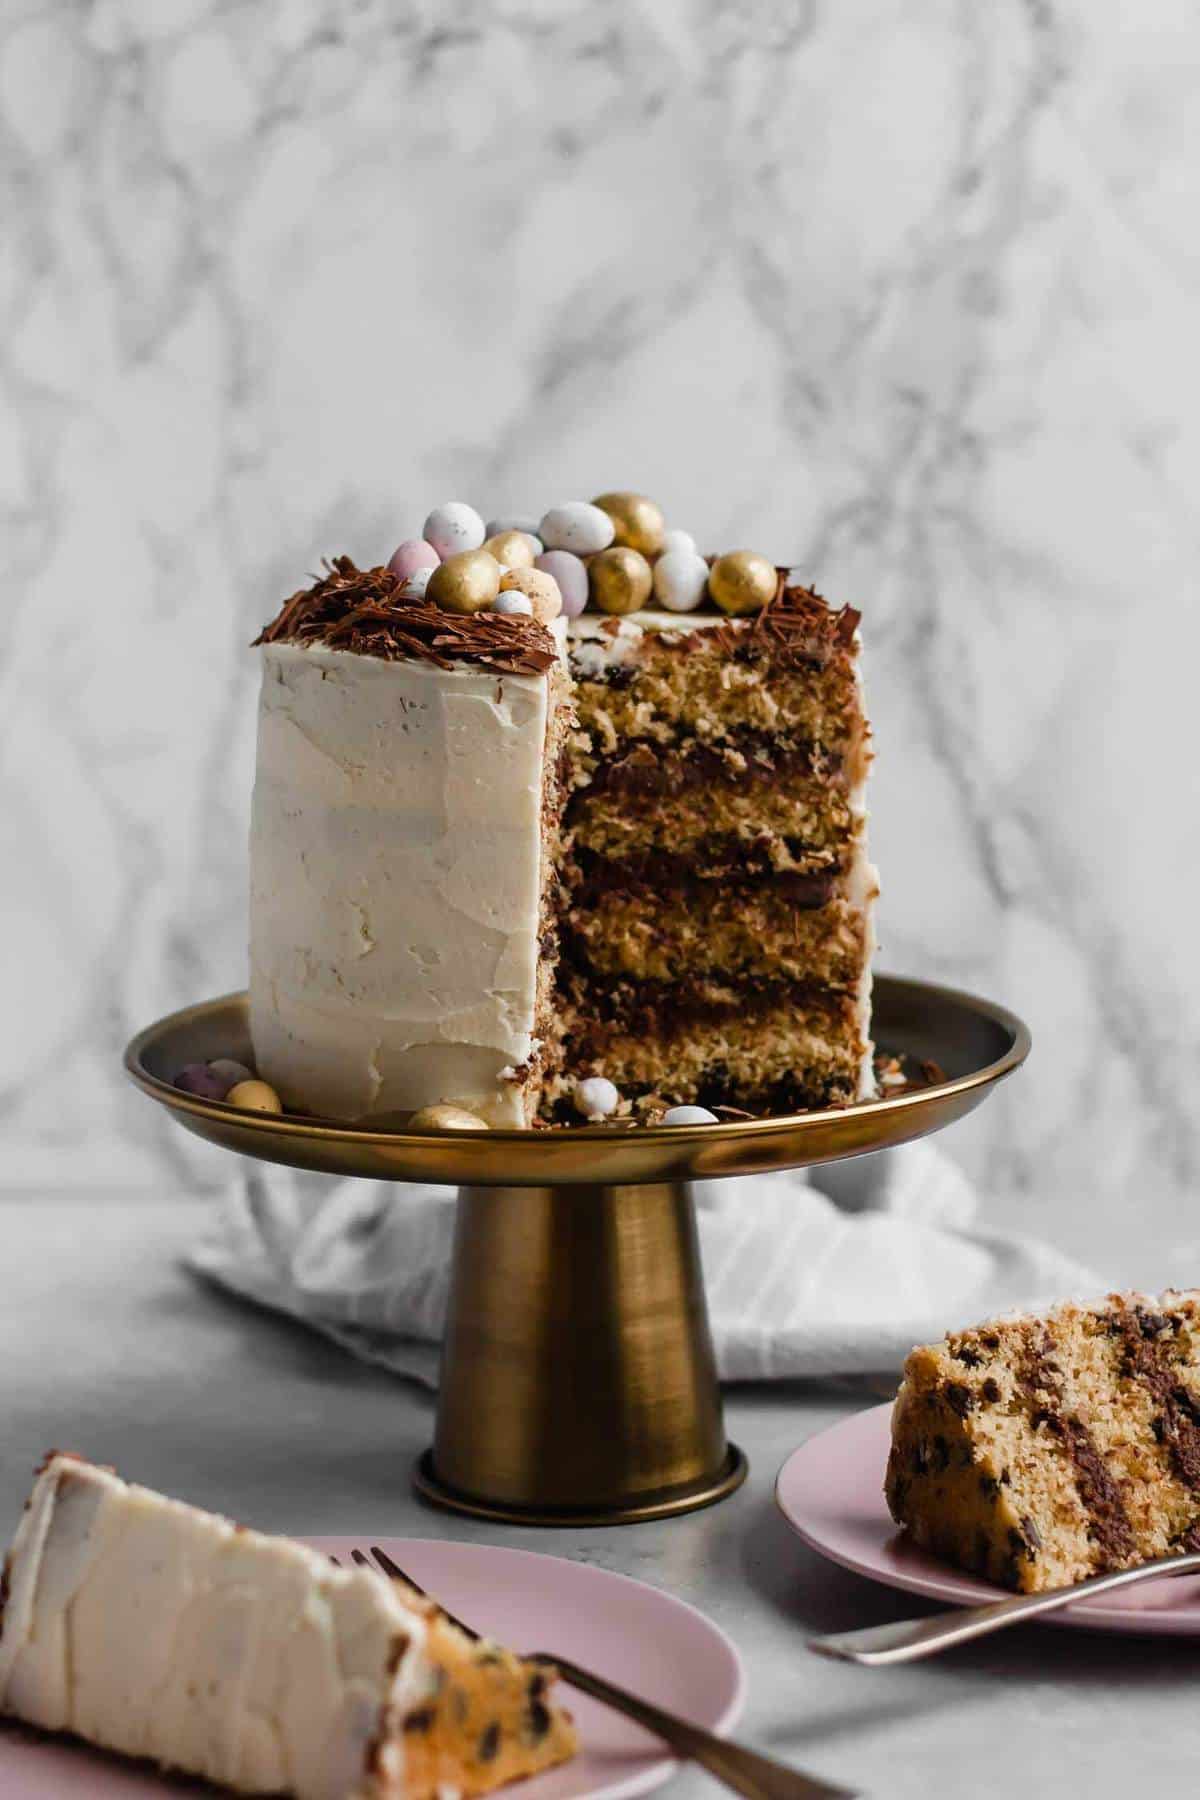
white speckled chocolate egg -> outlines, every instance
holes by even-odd
[[[531,616],[533,611],[532,600],[525,594],[520,592],[506,591],[502,590],[490,609],[503,616]]]
[[[586,1120],[597,1120],[609,1116],[616,1110],[620,1102],[620,1095],[612,1081],[604,1077],[588,1077],[577,1082],[573,1097],[575,1108]]]
[[[685,613],[696,609],[705,598],[708,582],[708,568],[706,562],[694,550],[672,549],[662,555],[654,565],[653,577],[655,597],[661,606],[674,612]]]
[[[680,1126],[714,1123],[719,1122],[716,1114],[701,1106],[689,1104],[683,1104],[669,1108],[664,1114],[660,1122],[665,1125]]]
[[[688,532],[678,529],[669,529],[664,534],[661,554],[665,555],[675,550],[685,550],[696,553],[698,548],[694,537]]]
[[[613,543],[615,530],[613,519],[600,508],[588,502],[574,501],[550,509],[541,520],[537,533],[548,550],[565,550],[580,555],[590,555],[605,549]]]
[[[455,554],[480,548],[484,543],[486,534],[482,518],[470,505],[460,501],[450,501],[434,509],[425,520],[422,535],[443,560]]]
[[[431,578],[433,574],[433,567],[423,567],[414,571],[406,577],[401,591],[402,595],[413,598],[421,598],[425,596]]]
[[[536,558],[535,567],[549,575],[554,579],[560,591],[563,615],[569,618],[578,616],[586,610],[589,594],[589,580],[587,566],[579,557],[566,550],[549,550]]]

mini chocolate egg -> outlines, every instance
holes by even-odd
[[[402,596],[412,598],[423,598],[426,594],[431,576],[434,572],[433,567],[423,567],[414,571],[405,578],[401,592]]]
[[[614,492],[597,497],[593,503],[613,519],[615,544],[636,550],[648,558],[657,557],[663,546],[665,520],[661,508],[649,498],[634,493]]]
[[[431,572],[425,596],[444,610],[461,615],[469,615],[491,606],[500,590],[501,570],[495,558],[481,548],[457,553],[450,556]]]
[[[653,578],[655,598],[662,607],[675,612],[686,613],[696,609],[704,599],[707,591],[709,570],[705,561],[694,550],[676,549],[665,552],[654,565]]]
[[[589,595],[588,569],[582,559],[568,550],[549,550],[535,559],[535,568],[551,576],[559,587],[564,617],[577,617],[585,611]]]
[[[449,1130],[454,1131],[473,1131],[490,1129],[485,1121],[468,1110],[449,1103],[434,1103],[421,1108],[412,1114],[407,1123],[408,1129],[419,1131]]]
[[[277,1114],[283,1111],[281,1100],[275,1090],[267,1083],[257,1078],[237,1083],[225,1096],[226,1103],[243,1110]]]
[[[591,599],[599,609],[609,614],[622,615],[637,611],[645,605],[653,589],[653,574],[649,563],[639,551],[623,546],[614,546],[593,556],[588,566]]]
[[[184,1066],[175,1076],[173,1084],[177,1089],[207,1100],[223,1100],[228,1093],[230,1084],[224,1080],[205,1063],[195,1063]]]
[[[422,536],[443,560],[452,555],[480,548],[486,536],[482,517],[471,507],[462,501],[451,501],[434,509],[425,520]]]
[[[390,572],[403,581],[420,570],[437,566],[441,559],[437,550],[424,539],[410,539],[402,542],[394,552],[387,565]]]
[[[778,584],[777,570],[766,557],[751,551],[734,551],[718,557],[709,572],[709,593],[716,605],[727,614],[737,616],[757,611],[774,599]]]
[[[535,568],[518,568],[511,570],[501,578],[501,593],[517,593],[529,599],[533,616],[541,623],[548,626],[563,610],[561,592],[553,576],[546,572]]]
[[[501,592],[493,604],[491,610],[503,616],[532,616],[533,606],[528,596],[520,592],[503,591],[503,587]]]
[[[538,531],[538,521],[527,517],[505,516],[489,520],[486,525],[486,536],[489,537],[513,530],[520,532],[524,535],[536,538]]]
[[[697,545],[693,536],[688,532],[678,529],[672,529],[665,532],[662,547],[662,555],[677,550],[686,550],[697,554]]]
[[[590,555],[606,548],[614,542],[614,523],[610,516],[600,508],[587,502],[574,501],[551,509],[543,516],[537,531],[547,550],[565,550],[580,555]]]
[[[660,1123],[664,1125],[679,1126],[713,1123],[719,1123],[717,1115],[702,1106],[687,1104],[682,1104],[669,1108],[663,1115]]]
[[[213,1075],[217,1076],[225,1085],[225,1092],[242,1082],[256,1079],[254,1072],[251,1068],[233,1059],[222,1058],[211,1061],[208,1066]]]
[[[573,1102],[577,1111],[587,1120],[598,1120],[611,1115],[617,1108],[620,1102],[620,1095],[612,1081],[604,1077],[589,1077],[579,1081],[574,1089]]]
[[[490,536],[482,547],[501,564],[509,568],[532,567],[536,553],[533,548],[533,540],[520,531],[510,530]]]

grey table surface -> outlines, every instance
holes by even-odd
[[[791,1449],[863,1400],[797,1383],[728,1391],[728,1428],[751,1458],[750,1480],[730,1501],[684,1518],[634,1527],[533,1531],[478,1524],[421,1506],[409,1491],[408,1469],[431,1435],[432,1400],[412,1387],[357,1363],[306,1331],[198,1286],[180,1265],[181,1254],[204,1228],[207,1201],[11,1194],[4,1202],[3,1411],[0,1510],[15,1521],[37,1459],[50,1446],[71,1448],[114,1464],[131,1477],[270,1530],[458,1537],[534,1548],[632,1574],[697,1604],[735,1640],[747,1668],[750,1695],[739,1738],[865,1793],[895,1796],[1061,1794],[1085,1783],[1093,1794],[1115,1793],[1173,1776],[1193,1782],[1200,1759],[1200,1712],[1191,1689],[1200,1649],[1188,1641],[1116,1638],[1034,1626],[908,1670],[868,1672],[828,1662],[805,1651],[809,1634],[907,1616],[924,1606],[826,1564],[795,1539],[773,1507],[776,1471]],[[716,1790],[705,1776],[683,1771],[669,1790],[681,1798]]]

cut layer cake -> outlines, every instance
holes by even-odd
[[[260,637],[263,675],[252,831],[251,1026],[259,1072],[290,1108],[343,1119],[404,1115],[440,1102],[464,1108],[490,1125],[549,1123],[571,1115],[581,1083],[613,1085],[615,1111],[647,1119],[680,1102],[760,1113],[848,1104],[871,1093],[870,976],[876,875],[867,858],[865,788],[871,746],[859,678],[859,620],[748,551],[712,559],[644,531],[637,549],[617,506],[574,504],[483,541],[483,520],[457,503],[430,516],[424,539],[437,538],[441,516],[469,514],[466,549],[443,536],[434,564],[405,574],[411,543],[387,565],[362,571],[344,557],[288,602]]]

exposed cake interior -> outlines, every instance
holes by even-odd
[[[925,1549],[1009,1587],[1030,1592],[1072,1584],[1085,1577],[1200,1545],[1200,1294],[1169,1292],[1159,1297],[1116,1295],[1090,1305],[1066,1304],[1045,1315],[1000,1319],[912,1351],[896,1403],[885,1492],[893,1515]]]
[[[783,581],[775,604],[752,619],[694,621],[650,612],[629,620],[578,619],[570,638],[579,728],[572,745],[572,788],[564,820],[566,903],[560,972],[566,1051],[559,1081],[548,1088],[546,1107],[559,1110],[578,1075],[605,1074],[635,1106],[696,1102],[760,1112],[845,1104],[871,1090],[869,996],[876,876],[866,857],[865,784],[871,751],[858,676],[857,617]]]
[[[549,1697],[553,1672],[525,1662],[498,1644],[470,1638],[430,1600],[405,1584],[356,1567],[339,1567],[307,1545],[256,1533],[129,1483],[82,1459],[54,1453],[41,1469],[5,1566],[0,1637],[0,1710],[45,1730],[75,1734],[93,1744],[198,1775],[239,1792],[301,1796],[303,1800],[432,1800],[449,1792],[476,1794],[560,1762],[576,1748],[571,1720]]]

